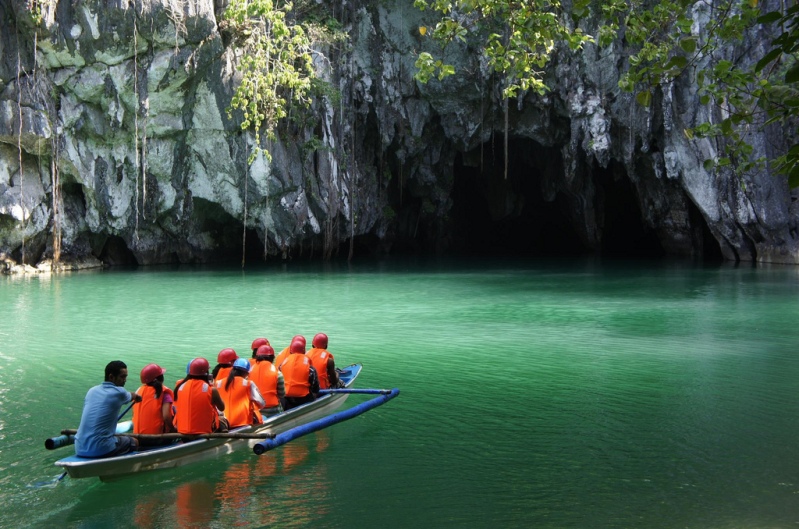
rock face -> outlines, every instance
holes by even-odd
[[[688,139],[683,131],[705,118],[690,85],[677,82],[658,93],[651,108],[640,108],[616,86],[624,66],[624,50],[587,48],[578,55],[559,53],[550,72],[551,93],[502,102],[497,82],[469,47],[447,50],[460,75],[422,85],[413,80],[415,53],[432,45],[417,32],[426,16],[401,0],[346,2],[333,10],[352,38],[347,51],[325,50],[328,60],[318,62],[319,73],[337,90],[340,97],[321,97],[314,103],[312,124],[284,128],[268,147],[273,160],[260,157],[248,166],[253,141],[225,113],[236,85],[235,50],[228,47],[217,20],[225,6],[208,1],[156,0],[43,4],[45,34],[36,38],[24,2],[0,0],[0,258],[33,265],[55,257],[66,263],[142,264],[293,257],[306,252],[323,258],[337,251],[483,251],[629,253],[723,258],[746,261],[799,263],[798,208],[784,178],[765,173],[739,178],[712,176],[702,164],[717,153],[715,144]],[[767,131],[754,138],[755,156],[773,156],[785,140],[781,131]]]

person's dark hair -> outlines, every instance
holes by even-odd
[[[163,387],[164,376],[160,375],[154,379],[154,380],[147,384],[155,389],[155,399],[159,399],[162,393]]]
[[[252,358],[256,358],[257,354],[257,352],[258,348],[254,348],[252,351]]]
[[[109,381],[110,377],[117,377],[120,373],[122,369],[127,369],[127,366],[124,362],[117,360],[108,363],[105,368],[105,381]]]
[[[235,367],[231,369],[231,370],[226,380],[225,386],[225,390],[229,390],[231,384],[236,376],[243,377],[247,377],[247,371],[241,368]]]
[[[216,380],[218,373],[222,368],[230,367],[233,365],[230,363],[218,363],[213,369],[211,373],[212,377]]]

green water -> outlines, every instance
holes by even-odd
[[[578,262],[484,262],[468,264],[417,262],[362,263],[351,266],[301,264],[252,270],[165,269],[84,273],[52,278],[0,279],[0,527],[244,527],[439,528],[443,527],[628,528],[787,528],[799,525],[799,268]],[[212,359],[225,346],[246,354],[251,339],[264,335],[281,348],[296,334],[311,335],[325,331],[338,364],[364,363],[357,387],[400,388],[400,396],[382,407],[258,457],[245,450],[206,463],[145,474],[114,483],[66,479],[54,488],[30,486],[60,475],[53,462],[73,450],[45,451],[43,439],[78,424],[84,392],[101,381],[106,362],[124,359],[134,374],[151,361],[166,367],[170,385],[195,355]]]

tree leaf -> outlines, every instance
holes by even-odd
[[[755,68],[755,72],[759,72],[766,66],[773,61],[782,54],[782,49],[776,48],[767,53],[763,58],[759,60]]]
[[[782,17],[781,13],[777,11],[772,11],[761,16],[756,20],[760,24],[766,24],[774,22],[778,20]]]
[[[696,37],[685,37],[680,40],[679,45],[686,53],[691,54],[695,52],[697,47],[697,41]]]
[[[796,83],[799,79],[799,64],[793,66],[785,75],[785,83]]]
[[[638,104],[644,107],[649,107],[651,103],[651,94],[648,90],[646,91],[641,91],[636,94],[636,100]]]

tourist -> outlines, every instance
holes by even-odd
[[[275,354],[274,349],[269,345],[261,345],[256,352],[256,363],[251,367],[249,379],[256,384],[265,401],[265,405],[261,410],[262,415],[268,417],[274,415],[283,411],[282,402],[285,395],[284,379],[282,373],[274,366]]]
[[[140,375],[142,385],[137,389],[136,394],[142,397],[142,401],[133,405],[133,420],[134,434],[155,434],[170,433],[175,431],[173,423],[173,403],[174,399],[172,390],[164,386],[164,374],[166,370],[157,365],[151,363],[143,368]],[[139,439],[139,444],[151,446],[165,444],[169,444],[172,440],[156,439]]]
[[[338,388],[343,386],[338,377],[333,356],[327,349],[328,343],[328,338],[326,334],[322,333],[317,333],[312,340],[312,348],[306,353],[317,373],[319,380],[319,385],[320,389]]]
[[[75,439],[75,451],[77,456],[96,458],[110,457],[127,453],[138,449],[138,443],[136,439],[126,436],[115,436],[120,407],[129,401],[140,402],[142,397],[123,389],[128,376],[127,367],[124,362],[117,360],[107,364],[105,368],[105,378],[103,383],[90,389],[87,393],[85,398],[79,426]]]
[[[302,341],[296,340],[290,345],[290,353],[287,358],[279,367],[284,377],[285,385],[285,409],[287,410],[314,400],[319,390],[319,384],[317,374],[310,361],[305,354],[305,345]]]
[[[214,382],[226,379],[232,367],[233,362],[239,357],[233,348],[226,348],[221,350],[218,354],[217,364],[214,368],[212,374]]]
[[[176,388],[174,396],[176,411],[174,420],[177,431],[182,434],[201,434],[227,430],[227,421],[218,413],[225,410],[225,404],[216,388],[210,381],[208,360],[201,358],[194,358],[189,365],[189,372],[186,377]]]
[[[270,345],[269,341],[265,338],[256,338],[252,343],[251,347],[252,351],[251,359],[250,357],[249,361],[252,367],[256,362],[257,351],[259,347],[264,346],[268,346]]]
[[[306,339],[301,335],[295,335],[292,339],[290,345],[284,349],[280,353],[275,360],[274,365],[279,369],[288,357],[290,353],[291,345],[293,343],[296,341],[300,341],[304,350],[306,343]]]
[[[250,370],[250,365],[248,360],[240,358],[234,361],[227,379],[216,381],[216,387],[225,404],[226,416],[229,424],[229,428],[233,428],[255,424],[262,422],[260,410],[266,404],[259,391],[258,386],[247,378]]]

